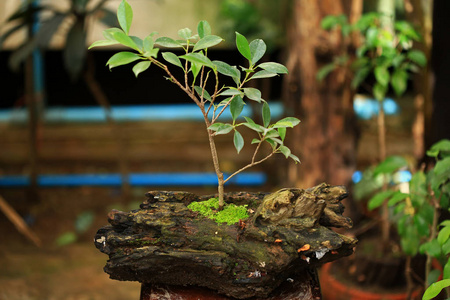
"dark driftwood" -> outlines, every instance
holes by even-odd
[[[356,240],[334,232],[328,227],[351,227],[351,220],[342,216],[343,208],[340,201],[348,195],[344,187],[323,184],[309,189],[285,189],[272,194],[256,193],[231,193],[226,195],[226,203],[247,204],[250,214],[250,218],[234,225],[218,224],[188,209],[187,205],[193,201],[208,200],[207,196],[200,197],[188,192],[166,192],[158,191],[146,193],[148,199],[141,204],[141,209],[129,212],[111,211],[108,216],[110,225],[102,228],[96,233],[95,244],[99,250],[109,255],[105,270],[112,279],[137,281],[148,284],[191,285],[210,288],[228,296],[243,299],[255,296],[264,297],[268,295],[283,282],[325,263],[352,254]]]

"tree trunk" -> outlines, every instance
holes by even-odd
[[[340,54],[346,53],[347,47],[352,46],[346,41],[342,40],[337,32],[326,32],[320,28],[321,19],[329,14],[339,15],[349,12],[351,21],[355,19],[361,14],[362,4],[361,0],[355,0],[351,2],[324,0],[320,1],[294,0],[292,24],[288,28],[289,43],[287,67],[291,71],[285,89],[288,106],[292,107],[303,123],[295,129],[295,135],[292,147],[294,153],[298,154],[302,162],[300,166],[290,167],[289,175],[291,183],[296,186],[310,186],[326,181],[332,184],[348,184],[356,167],[356,125],[352,102],[353,96],[347,74],[343,71],[330,74],[323,82],[319,82],[316,78],[317,71],[324,65],[331,62],[334,57]]]

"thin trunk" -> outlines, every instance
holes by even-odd
[[[377,119],[378,133],[379,160],[381,162],[386,159],[386,133],[385,118],[385,114],[383,106],[383,101],[378,100],[379,111]],[[383,246],[386,251],[389,246],[390,234],[389,212],[389,208],[387,200],[383,202],[382,211],[382,226],[381,224]],[[382,179],[386,182],[383,183],[383,191],[387,190],[387,184],[386,179]]]
[[[121,175],[121,186],[124,202],[125,203],[129,203],[131,196],[131,189],[128,178],[129,170],[127,160],[127,149],[125,141],[125,135],[122,130],[113,119],[111,107],[106,95],[95,78],[95,72],[93,59],[91,55],[88,55],[87,62],[87,68],[84,74],[84,79],[89,89],[100,106],[104,109],[106,118],[112,134],[114,135],[117,145],[117,160],[119,171]]]

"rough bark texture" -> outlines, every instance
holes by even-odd
[[[187,205],[194,201],[208,200],[210,196],[201,197],[185,192],[164,192],[158,191],[146,193],[148,198],[141,205],[141,209],[129,212],[111,211],[108,217],[110,225],[99,229],[95,238],[95,245],[100,251],[109,255],[105,270],[112,279],[138,281],[145,284],[188,285],[206,287],[228,296],[243,299],[255,296],[260,297],[268,296],[274,289],[289,278],[297,277],[321,264],[352,254],[357,240],[333,232],[329,227],[351,227],[351,220],[342,216],[343,208],[340,201],[348,195],[344,187],[323,184],[309,189],[284,189],[273,194],[257,193],[227,193],[224,201],[238,205],[246,205],[250,214],[249,218],[233,225],[220,224],[188,209]]]
[[[352,106],[353,94],[350,88],[349,77],[345,70],[331,73],[323,82],[317,80],[316,75],[322,66],[332,62],[333,58],[346,53],[347,47],[351,47],[351,40],[344,41],[337,32],[327,32],[320,28],[321,19],[329,14],[338,15],[348,12],[351,22],[360,15],[362,8],[362,0],[342,1],[319,0],[321,1],[297,0],[293,2],[293,14],[292,23],[288,28],[288,54],[287,67],[291,71],[286,82],[285,99],[302,121],[302,125],[295,128],[296,138],[290,140],[295,141],[291,148],[299,155],[302,162],[302,168],[291,166],[289,175],[291,183],[301,187],[316,185],[324,180],[333,184],[348,184],[356,167],[356,124]]]

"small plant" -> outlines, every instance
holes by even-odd
[[[244,36],[236,32],[236,45],[239,52],[248,62],[247,66],[232,66],[225,62],[208,58],[208,50],[223,41],[221,37],[211,34],[210,25],[205,20],[198,23],[196,35],[190,28],[185,28],[178,31],[179,41],[168,37],[160,37],[155,39],[156,32],[151,33],[143,39],[129,35],[133,14],[132,8],[127,1],[123,0],[118,7],[117,16],[121,28],[110,28],[103,32],[105,40],[96,41],[90,47],[120,44],[134,51],[122,51],[113,55],[106,64],[111,68],[136,62],[132,69],[136,77],[149,68],[152,64],[164,70],[167,79],[183,90],[192,101],[199,107],[205,121],[215,171],[218,181],[219,208],[223,208],[224,184],[238,173],[263,162],[275,154],[281,153],[299,163],[299,159],[284,144],[287,128],[296,126],[301,121],[292,117],[285,118],[271,125],[271,117],[270,108],[258,89],[245,86],[249,81],[261,78],[266,78],[288,73],[286,67],[281,64],[273,62],[257,63],[263,56],[266,50],[266,46],[263,40],[257,39],[249,43]],[[214,138],[219,135],[233,133],[233,142],[238,153],[243,149],[244,139],[238,129],[244,126],[254,131],[258,137],[252,140],[252,144],[256,145],[251,162],[241,168],[226,178],[220,168],[219,160]],[[244,117],[245,121],[241,121],[241,113],[245,104],[244,99],[254,101],[262,104],[262,125],[258,124],[248,117]],[[231,113],[233,123],[223,123],[218,120],[227,108]],[[221,85],[219,80],[221,76],[231,78],[235,85],[229,86]],[[265,143],[270,144],[270,151],[259,158],[261,147]],[[183,72],[183,76],[177,79],[173,74],[171,68],[177,68]],[[208,81],[213,81],[214,87],[212,91],[206,91]],[[183,51],[181,55],[164,50],[167,48]],[[159,57],[160,49],[162,58]]]
[[[395,225],[400,239],[400,245],[403,253],[411,258],[419,253],[426,255],[427,259],[425,274],[426,274],[426,287],[438,280],[441,270],[436,269],[432,270],[432,259],[436,260],[442,267],[444,280],[450,280],[450,220],[439,222],[442,212],[448,212],[450,208],[450,140],[442,140],[431,147],[427,155],[436,159],[434,167],[424,170],[414,171],[403,157],[395,156],[388,157],[385,161],[376,166],[373,172],[373,181],[380,181],[377,177],[385,177],[389,183],[388,189],[380,189],[368,202],[369,209],[375,209],[383,205],[387,201],[390,211],[390,224]],[[398,171],[410,169],[413,173],[410,182],[405,185],[397,181]],[[436,290],[445,283],[435,285],[431,290]]]

